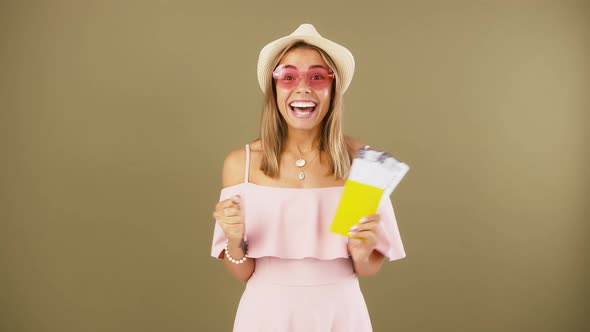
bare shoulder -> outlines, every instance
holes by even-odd
[[[349,153],[352,158],[357,157],[358,153],[365,145],[361,143],[357,140],[349,136],[345,135],[344,140],[347,146],[348,150]]]
[[[239,184],[243,182],[244,178],[245,169],[246,161],[246,151],[245,147],[241,147],[231,151],[224,159],[222,175],[222,185],[224,188]]]

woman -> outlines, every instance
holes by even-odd
[[[261,50],[258,65],[258,80],[266,98],[262,118],[260,139],[230,153],[224,161],[220,200],[213,213],[216,223],[211,255],[224,260],[226,268],[235,278],[248,283],[241,299],[234,324],[234,331],[372,331],[371,322],[356,276],[377,274],[385,257],[394,260],[405,256],[389,196],[383,195],[377,214],[367,216],[351,229],[350,238],[329,232],[329,228],[340,198],[352,159],[363,145],[342,135],[342,95],[350,83],[354,70],[354,58],[347,49],[320,36],[312,25],[303,24],[292,34],[270,43]]]

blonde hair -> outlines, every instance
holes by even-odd
[[[342,97],[339,73],[334,63],[325,51],[313,45],[300,41],[295,41],[283,50],[276,58],[273,63],[273,69],[277,66],[281,59],[288,51],[298,48],[316,49],[322,58],[334,73],[335,77],[332,87],[329,109],[321,124],[320,150],[327,153],[331,173],[340,179],[345,179],[348,175],[351,163],[351,157],[348,151],[342,131]],[[287,124],[279,112],[277,104],[274,80],[268,80],[266,90],[260,128],[260,136],[263,154],[260,168],[263,173],[272,178],[279,177],[279,158],[286,141],[287,133]]]

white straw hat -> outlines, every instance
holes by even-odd
[[[261,51],[259,56],[257,69],[259,85],[264,93],[267,85],[268,81],[272,79],[272,73],[274,69],[272,66],[275,59],[284,49],[289,44],[294,41],[303,41],[307,43],[318,47],[327,53],[334,62],[336,66],[341,80],[340,85],[343,94],[348,87],[354,74],[355,64],[353,56],[348,49],[334,42],[322,37],[311,24],[301,24],[294,32],[289,35],[276,40],[266,45]]]

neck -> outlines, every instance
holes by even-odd
[[[285,145],[286,149],[300,154],[301,156],[320,149],[320,141],[319,132],[313,133],[309,131],[289,130],[286,140]]]

